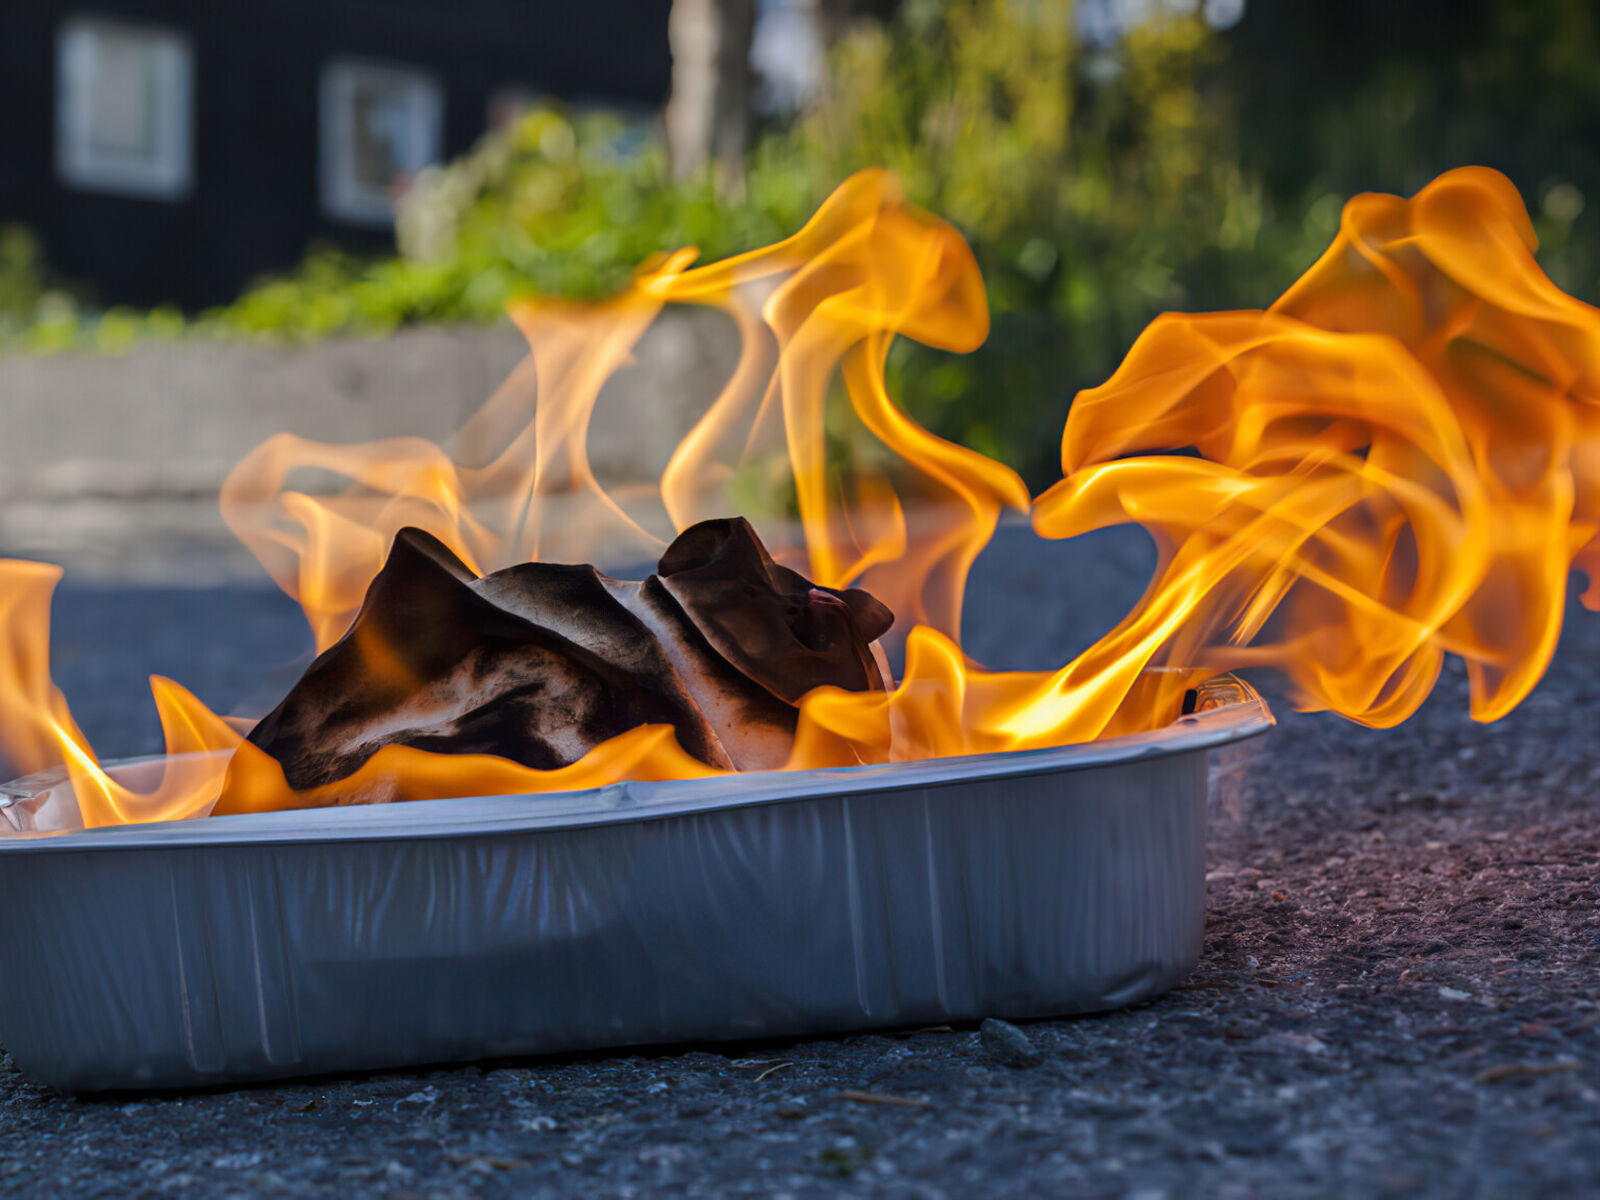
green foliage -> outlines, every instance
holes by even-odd
[[[1330,232],[1341,201],[1352,193],[1373,190],[1410,194],[1443,170],[1473,162],[1498,168],[1516,183],[1534,219],[1543,267],[1560,287],[1589,302],[1600,301],[1600,147],[1594,135],[1594,114],[1600,110],[1600,11],[1588,0],[1353,0],[1338,3],[1259,7],[1259,20],[1246,19],[1224,42],[1227,55],[1219,73],[1227,79],[1241,162],[1287,225],[1309,212],[1318,230]]]
[[[1214,37],[1198,18],[1152,21],[1107,50],[1077,45],[1069,0],[911,0],[889,26],[865,25],[839,41],[826,96],[792,127],[770,131],[752,153],[742,198],[719,199],[708,178],[674,182],[658,144],[631,158],[610,153],[618,129],[539,110],[457,162],[420,176],[401,208],[398,257],[370,263],[318,250],[292,275],[259,286],[200,324],[227,333],[314,337],[342,331],[385,331],[415,320],[490,320],[519,292],[589,297],[611,291],[649,255],[688,244],[712,259],[774,240],[795,228],[838,181],[861,166],[886,165],[899,174],[911,199],[953,221],[972,241],[989,285],[994,332],[978,355],[957,357],[903,345],[893,359],[894,384],[914,412],[941,432],[1008,460],[1040,480],[1049,476],[1062,415],[1074,391],[1104,378],[1145,322],[1167,307],[1266,302],[1318,249],[1297,224],[1288,239],[1265,229],[1261,193],[1239,170],[1223,112],[1205,94],[1205,73],[1215,56]]]
[[[991,338],[977,354],[957,357],[902,346],[894,362],[899,390],[914,411],[939,431],[1008,460],[1036,479],[1048,478],[1065,409],[1077,389],[1103,380],[1150,317],[1166,309],[1267,303],[1319,249],[1298,230],[1267,229],[1261,192],[1238,168],[1225,111],[1206,90],[1207,70],[1216,56],[1215,37],[1198,17],[1159,20],[1133,29],[1114,47],[1098,49],[1077,45],[1068,0],[911,0],[890,28],[863,30],[838,46],[831,92],[783,147],[816,177],[832,179],[870,163],[887,164],[901,176],[912,199],[955,222],[970,238],[986,278],[993,319]]]
[[[0,226],[0,320],[9,329],[17,327],[32,317],[44,293],[44,267],[37,239],[24,227],[13,224]]]
[[[316,249],[292,275],[260,284],[228,307],[202,316],[201,327],[217,331],[305,338],[347,331],[384,333],[403,323],[427,320],[494,320],[513,296],[531,293],[591,298],[617,289],[641,261],[664,250],[695,244],[713,258],[781,237],[805,212],[793,202],[775,209],[753,197],[738,206],[721,203],[707,181],[673,182],[658,144],[626,158],[610,150],[620,133],[615,123],[599,117],[576,121],[548,108],[529,113],[506,132],[489,135],[464,159],[420,174],[402,204],[397,231],[400,256],[369,262],[329,249]]]
[[[82,291],[56,282],[46,267],[37,238],[23,226],[8,224],[0,227],[0,347],[13,346],[42,354],[73,348],[92,348],[110,353],[124,350],[136,342],[176,336],[186,327],[183,314],[169,305],[143,312],[125,308],[108,309],[93,317],[86,316]]]
[[[1501,167],[1524,189],[1543,243],[1541,258],[1557,283],[1592,300],[1600,285],[1599,152],[1588,133],[1600,96],[1600,21],[1585,0],[1355,0],[1299,5],[1251,4],[1240,27],[1219,37],[1196,16],[1154,18],[1107,47],[1078,43],[1070,0],[904,0],[888,24],[864,23],[835,44],[826,92],[801,118],[758,139],[738,198],[719,197],[709,177],[674,181],[658,141],[623,155],[628,130],[605,120],[537,110],[452,164],[423,173],[401,205],[395,256],[373,260],[319,247],[289,274],[252,286],[235,303],[185,322],[175,311],[97,313],[49,277],[24,231],[0,230],[0,345],[118,349],[150,336],[313,338],[342,333],[383,333],[413,321],[496,321],[509,297],[530,292],[591,298],[615,290],[649,256],[689,244],[715,259],[789,234],[847,173],[869,164],[892,167],[914,201],[952,220],[970,239],[986,278],[994,324],[988,344],[968,357],[899,344],[890,363],[896,395],[937,431],[1009,461],[1039,483],[1052,477],[1061,420],[1074,392],[1105,379],[1142,327],[1159,311],[1266,305],[1307,266],[1334,233],[1342,200],[1359,190],[1413,191],[1438,171],[1470,161]]]
[[[74,348],[122,349],[143,338],[185,331],[191,336],[256,337],[300,341],[347,333],[379,335],[414,321],[496,321],[510,298],[531,293],[591,298],[616,290],[641,262],[662,251],[695,244],[711,259],[782,238],[809,214],[809,206],[825,189],[797,189],[781,178],[732,204],[719,199],[709,180],[673,181],[661,145],[651,142],[638,154],[617,153],[623,129],[604,115],[577,119],[549,109],[531,112],[508,130],[486,136],[474,151],[454,163],[422,173],[400,207],[396,256],[368,260],[327,246],[314,247],[292,272],[256,283],[230,305],[202,313],[187,322],[170,308],[142,314],[119,308],[98,314],[67,292],[44,290],[36,245],[25,231],[16,230],[18,265],[13,269],[0,239],[0,342],[40,351]]]
[[[903,346],[892,363],[897,388],[913,411],[940,431],[1046,478],[1062,416],[1073,391],[1104,378],[1145,322],[1165,308],[1268,300],[1316,251],[1305,239],[1264,237],[1262,200],[1229,151],[1227,125],[1204,93],[1204,72],[1214,56],[1213,36],[1197,18],[1165,20],[1134,29],[1114,49],[1086,49],[1076,43],[1068,0],[912,0],[888,27],[866,25],[837,44],[828,94],[803,119],[762,139],[752,155],[742,198],[720,200],[707,178],[673,182],[659,145],[631,158],[612,154],[617,128],[538,110],[447,167],[423,173],[401,206],[398,258],[369,262],[321,249],[286,278],[262,284],[200,322],[204,330],[300,338],[345,331],[384,332],[411,320],[493,320],[509,297],[526,292],[589,297],[616,289],[639,262],[660,251],[694,244],[710,259],[772,241],[794,229],[837,181],[860,167],[886,164],[900,176],[911,199],[955,222],[973,242],[988,283],[994,322],[990,342],[975,356],[953,356]]]

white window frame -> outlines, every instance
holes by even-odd
[[[346,222],[376,226],[392,226],[394,219],[394,197],[388,190],[375,188],[355,177],[355,136],[353,99],[357,88],[364,84],[401,85],[409,89],[408,105],[413,137],[421,142],[415,169],[437,162],[442,154],[444,93],[436,78],[426,71],[410,65],[342,57],[328,62],[322,70],[319,88],[319,185],[322,207],[328,215]]]
[[[166,26],[93,15],[67,17],[58,28],[56,42],[56,170],[62,182],[77,189],[169,201],[183,200],[193,188],[193,49],[191,39],[180,30]],[[116,153],[94,145],[92,86],[98,40],[129,36],[147,42],[158,63],[153,153],[148,157]]]

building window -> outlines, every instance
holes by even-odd
[[[323,207],[331,215],[350,222],[379,225],[392,224],[395,199],[418,171],[440,158],[443,108],[442,90],[427,74],[410,68],[344,60],[329,64],[322,73],[320,103],[320,184]]]
[[[192,189],[192,48],[183,33],[160,27],[95,17],[75,17],[65,21],[58,32],[57,111],[57,170],[62,182],[76,188],[167,200],[181,199]]]

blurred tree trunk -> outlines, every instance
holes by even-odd
[[[718,184],[725,194],[742,191],[745,158],[751,127],[751,75],[749,59],[755,16],[755,0],[673,0],[669,20],[669,41],[673,60],[672,92],[664,118],[674,174],[680,178],[698,173],[709,163],[716,163]]]

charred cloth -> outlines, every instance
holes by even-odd
[[[400,531],[349,632],[314,661],[280,704],[255,726],[249,740],[279,762],[290,786],[302,792],[347,778],[384,746],[403,745],[434,752],[494,754],[539,770],[567,766],[604,741],[642,725],[671,725],[683,750],[713,768],[742,770],[779,768],[789,755],[802,695],[824,684],[853,691],[886,689],[889,672],[876,642],[894,621],[888,609],[863,590],[822,588],[773,560],[746,520],[705,521],[683,531],[662,554],[656,573],[641,581],[610,579],[591,566],[527,563],[479,577],[438,539],[414,527]]]

